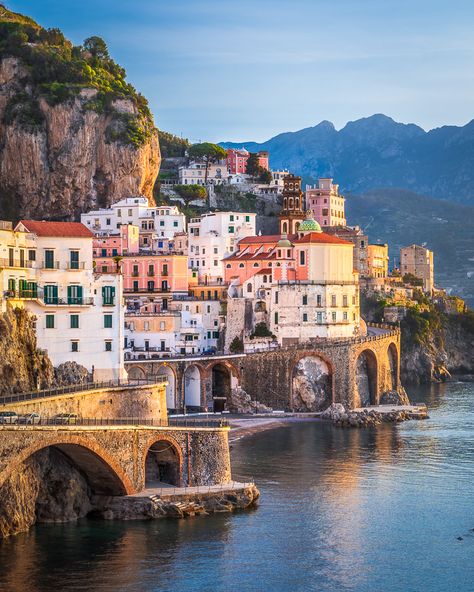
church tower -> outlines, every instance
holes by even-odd
[[[301,223],[305,219],[304,200],[304,195],[301,189],[302,178],[292,175],[288,175],[284,178],[283,201],[283,207],[279,217],[280,221],[280,234],[296,234]]]

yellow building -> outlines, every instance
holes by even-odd
[[[388,275],[388,267],[389,261],[388,248],[388,244],[369,244],[367,248],[367,260],[368,276],[375,278],[386,278]]]

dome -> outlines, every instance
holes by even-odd
[[[277,246],[279,247],[286,248],[290,248],[293,246],[291,242],[288,240],[287,235],[286,233],[283,233],[281,239],[278,241]]]
[[[316,221],[312,218],[307,218],[303,221],[302,221],[298,228],[298,232],[322,232],[321,228],[317,221]]]

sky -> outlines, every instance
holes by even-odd
[[[275,0],[1,0],[12,10],[29,15],[46,27],[59,27],[76,45],[92,34],[105,38],[112,57],[126,69],[128,80],[148,99],[159,128],[188,138],[192,141],[263,141],[281,132],[298,130],[329,119],[339,130],[346,122],[381,112],[405,123],[415,123],[427,130],[444,125],[463,125],[474,118],[474,0]]]

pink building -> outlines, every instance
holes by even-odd
[[[245,174],[247,162],[250,154],[245,148],[238,149],[228,148],[227,151],[227,167],[230,174]],[[269,170],[269,153],[266,151],[261,151],[257,153],[259,166],[266,170]]]
[[[312,252],[315,247],[319,249],[323,246],[328,248],[352,245],[346,241],[334,236],[322,232],[314,220],[306,220],[300,227],[298,233],[287,237],[279,235],[257,236],[252,236],[241,239],[237,245],[238,250],[224,260],[225,274],[225,284],[236,283],[241,285],[250,278],[258,274],[267,274],[269,283],[281,281],[313,280],[313,272],[311,268]],[[331,257],[325,257],[325,262]]]
[[[139,252],[139,227],[132,225],[121,225],[116,233],[107,233],[95,235],[93,242],[93,258],[121,256],[128,254],[134,254]]]
[[[339,186],[332,183],[333,179],[325,179],[319,179],[317,186],[306,186],[306,207],[311,211],[314,218],[322,227],[335,226],[346,226],[345,211],[345,198],[339,194]]]

